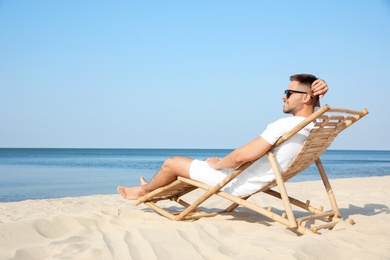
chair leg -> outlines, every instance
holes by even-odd
[[[337,216],[335,217],[339,217],[340,215],[339,209],[337,204],[335,196],[331,187],[330,183],[320,159],[317,159],[315,162],[321,177],[324,185],[326,189],[330,202],[332,208],[335,213],[337,213]]]
[[[273,171],[275,176],[275,179],[281,195],[281,198],[283,202],[286,212],[290,224],[290,228],[295,228],[297,227],[297,223],[288,197],[286,188],[285,187],[284,182],[279,169],[276,159],[273,153],[268,151],[267,155]]]

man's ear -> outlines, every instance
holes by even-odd
[[[306,104],[310,103],[312,98],[310,94],[306,94],[305,96],[304,94],[303,101],[305,104]]]

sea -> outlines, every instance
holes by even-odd
[[[83,196],[103,194],[116,194],[117,185],[128,186],[139,185],[139,179],[142,175],[148,180],[153,176],[167,158],[174,156],[185,156],[198,159],[204,159],[210,157],[222,157],[233,150],[227,149],[64,149],[0,148],[0,202],[12,202],[28,200]],[[390,175],[390,151],[354,150],[327,150],[321,158],[325,169],[330,179],[347,178],[354,178]],[[315,166],[311,166],[302,173],[290,180],[294,182],[300,181],[321,180]]]

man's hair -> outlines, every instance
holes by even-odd
[[[290,81],[296,81],[303,85],[307,86],[310,88],[314,81],[318,79],[318,78],[313,75],[309,74],[297,74],[290,76]],[[319,98],[318,96],[312,96],[312,105],[315,106]]]
[[[297,81],[301,84],[306,85],[310,87],[311,87],[312,83],[318,78],[313,75],[309,74],[296,74],[291,76],[290,77],[290,81]]]

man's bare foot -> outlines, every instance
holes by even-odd
[[[140,178],[140,181],[141,185],[146,185],[148,183],[143,176]]]
[[[129,200],[135,200],[139,198],[144,195],[145,195],[145,193],[142,188],[142,186],[133,187],[129,188],[128,187],[118,186],[117,190],[120,195],[125,198]]]

